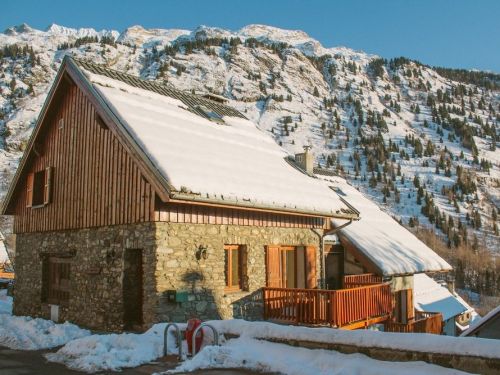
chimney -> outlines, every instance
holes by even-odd
[[[303,169],[306,173],[311,175],[313,174],[314,160],[314,156],[311,151],[310,153],[311,146],[304,146],[304,152],[295,155],[295,160],[298,166]]]

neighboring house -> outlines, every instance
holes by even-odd
[[[497,307],[484,316],[473,323],[471,325],[466,331],[461,334],[462,337],[474,337],[494,339],[500,339],[500,306]]]
[[[453,291],[450,291],[447,286],[442,285],[434,280],[426,274],[421,273],[414,275],[414,306],[417,311],[438,312],[442,313],[443,325],[443,334],[453,336],[457,336],[461,334],[464,328],[463,327],[468,325],[472,318],[475,312],[468,304]]]
[[[221,103],[89,63],[65,57],[48,96],[5,201],[2,214],[13,215],[16,237],[16,280],[14,314],[68,320],[86,327],[102,330],[144,329],[159,321],[183,321],[194,316],[204,319],[240,317],[262,319],[262,287],[315,289],[322,282],[321,255],[322,234],[331,230],[331,219],[342,221],[359,219],[357,213],[326,185],[290,165],[284,151],[239,112]],[[381,285],[386,301],[376,314],[389,316],[388,287]],[[341,323],[370,318],[360,314],[346,317]]]
[[[451,271],[452,267],[432,250],[355,188],[344,180],[318,168],[314,168],[315,174],[325,181],[327,185],[332,187],[342,199],[354,205],[360,214],[361,220],[349,224],[333,219],[333,225],[337,230],[324,238],[324,250],[327,288],[332,289],[346,288],[348,283],[357,279],[366,284],[375,283],[381,280],[390,283],[392,291],[395,293],[396,305],[393,316],[395,322],[404,323],[413,322],[427,316],[426,312],[448,314],[440,310],[418,309],[414,311],[413,290],[417,289],[416,280],[426,276],[421,274],[426,272],[443,273]],[[395,326],[391,329],[400,329]]]

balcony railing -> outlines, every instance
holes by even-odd
[[[343,287],[347,289],[359,287],[368,285],[381,284],[382,282],[382,277],[371,273],[366,274],[348,275],[344,276],[343,281]]]
[[[442,334],[442,314],[434,312],[422,312],[416,311],[415,318],[407,323],[403,323],[393,322],[388,321],[384,323],[386,332],[416,333],[423,333]]]
[[[349,289],[335,290],[303,289],[271,288],[263,288],[264,304],[264,318],[286,322],[291,324],[324,325],[341,328],[356,328],[382,321],[390,317],[393,307],[391,290],[389,284],[378,284]]]

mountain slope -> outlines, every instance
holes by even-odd
[[[250,25],[236,31],[202,26],[193,31],[183,30],[146,29],[135,25],[121,33],[106,30],[72,29],[52,24],[46,31],[34,30],[26,24],[10,28],[0,36],[0,196],[4,195],[57,69],[66,53],[149,79],[161,80],[178,88],[222,95],[291,153],[300,152],[305,145],[312,145],[318,166],[337,171],[404,224],[432,226],[454,246],[467,242],[476,248],[484,246],[494,251],[499,249],[497,213],[500,202],[500,154],[496,149],[500,116],[499,75],[491,75],[486,84],[480,86],[443,77],[430,67],[402,58],[386,61],[377,57],[343,47],[326,48],[302,31],[290,31],[262,25]]]

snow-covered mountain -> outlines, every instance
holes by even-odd
[[[237,31],[201,26],[194,30],[164,29],[146,29],[135,25],[120,33],[111,30],[73,29],[53,24],[44,32],[24,24],[7,29],[0,38],[0,197],[4,195],[56,72],[65,54],[70,54],[148,79],[160,80],[184,90],[215,93],[226,97],[231,105],[240,110],[292,154],[301,151],[304,145],[312,145],[318,167],[337,171],[404,224],[433,226],[454,245],[466,241],[478,247],[483,241],[491,251],[499,248],[497,213],[500,202],[500,153],[496,150],[500,118],[500,80],[498,75],[451,71],[438,71],[419,63],[402,58],[385,61],[378,57],[344,47],[326,48],[302,31],[281,29],[263,25],[249,25]]]

